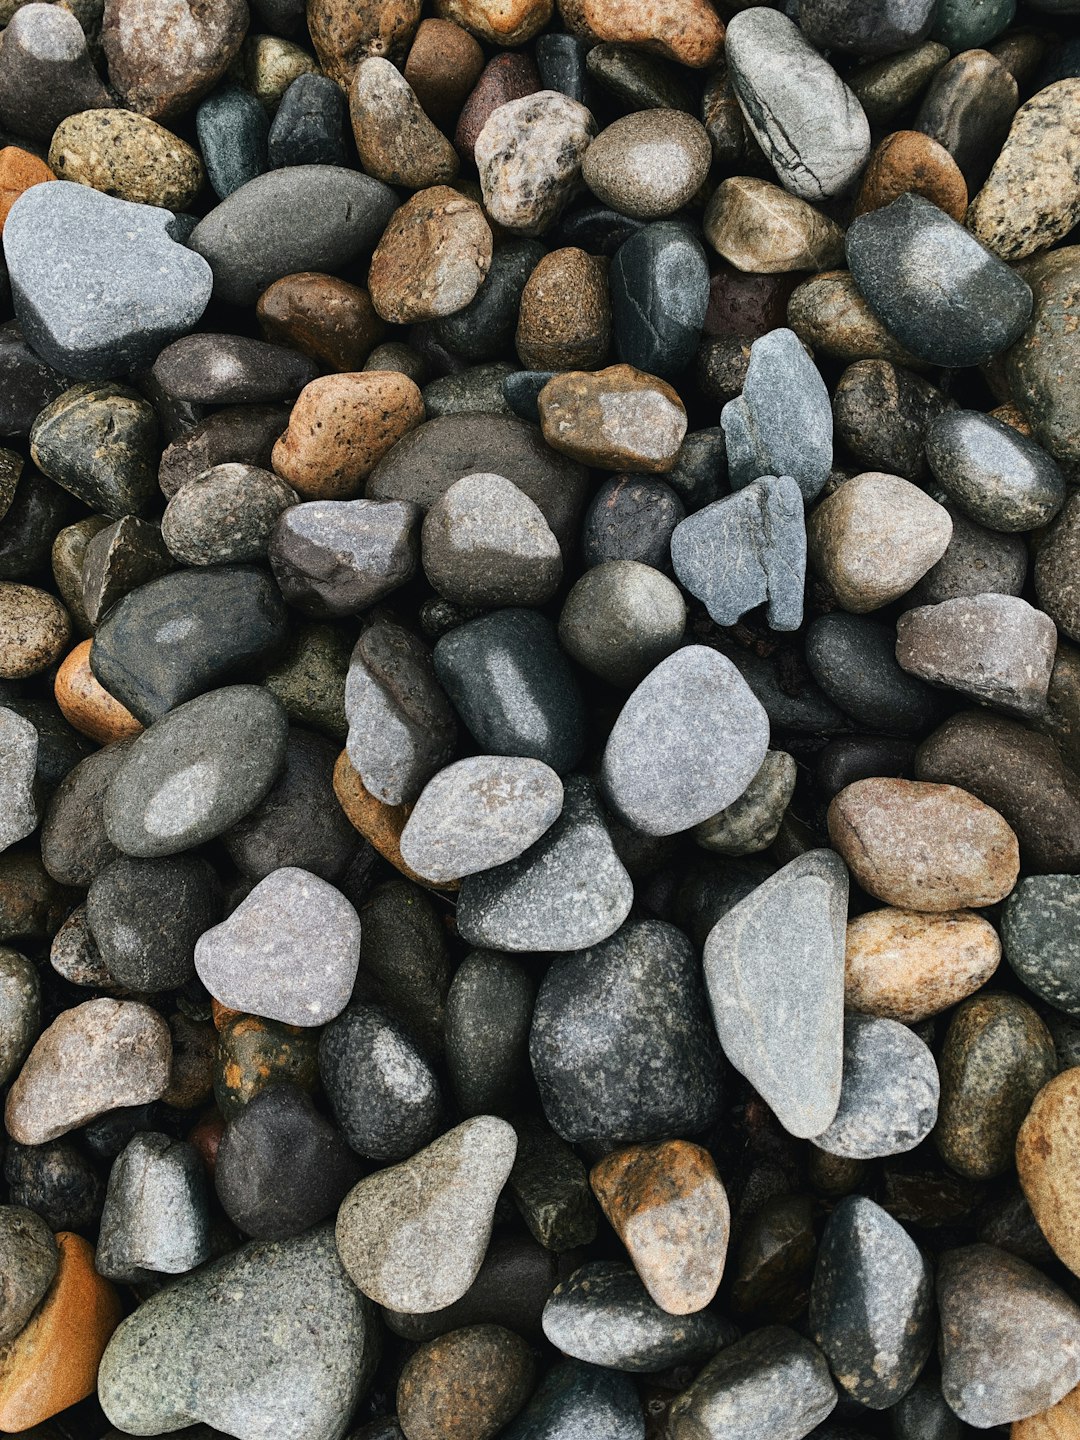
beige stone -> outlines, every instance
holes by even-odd
[[[435,11],[441,18],[453,21],[475,34],[480,39],[494,46],[515,46],[524,45],[548,25],[554,9],[554,0],[436,0]]]
[[[845,959],[845,1004],[848,1010],[914,1024],[945,1010],[979,989],[996,972],[1002,949],[994,927],[980,916],[964,911],[932,915],[890,907],[865,913],[848,922]]]
[[[844,235],[840,227],[809,203],[771,183],[751,176],[734,176],[722,181],[711,198],[704,214],[704,232],[707,240],[722,258],[741,271],[759,274],[783,273],[804,270],[821,270],[844,263]]]
[[[1016,1163],[1021,1186],[1039,1226],[1058,1258],[1075,1274],[1080,1275],[1080,1067],[1072,1067],[1056,1076],[1040,1090],[1021,1126],[1016,1143]]]
[[[538,401],[543,436],[551,447],[585,464],[607,469],[666,473],[677,458],[687,427],[687,415],[677,392],[664,381],[623,363],[593,373],[576,371],[555,376],[541,391]]]
[[[205,181],[201,158],[193,148],[153,120],[126,109],[101,109],[80,112],[63,120],[54,133],[49,149],[49,163],[59,179],[76,182],[128,201],[176,210],[187,209]]]
[[[492,231],[479,205],[447,186],[439,185],[419,191],[394,213],[373,254],[367,283],[376,312],[389,323],[410,324],[454,314],[470,303],[489,271],[493,246]]]

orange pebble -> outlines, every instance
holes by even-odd
[[[95,1392],[99,1363],[110,1337],[122,1318],[121,1302],[115,1288],[95,1271],[93,1248],[85,1239],[68,1231],[55,1235],[59,1251],[58,1273],[40,1306],[23,1329],[0,1356],[0,1430],[10,1433],[23,1431],[46,1420]]]
[[[0,149],[0,233],[2,233],[7,216],[15,202],[23,192],[35,185],[58,178],[51,169],[34,154],[15,146],[7,146]]]
[[[349,759],[346,751],[342,751],[336,763],[333,778],[334,791],[342,808],[350,822],[383,857],[409,879],[428,888],[433,888],[406,864],[400,852],[400,838],[411,809],[407,804],[392,806],[379,801],[369,793]],[[455,882],[434,888],[456,891],[459,884]]]
[[[89,638],[76,646],[60,665],[55,678],[54,691],[58,706],[66,719],[77,730],[102,744],[132,737],[145,728],[118,700],[103,688],[91,671],[89,660],[92,642]]]
[[[220,1032],[228,1023],[243,1013],[243,1012],[225,1006],[215,998],[211,996],[211,1014],[215,1029]]]

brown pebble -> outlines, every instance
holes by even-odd
[[[224,1117],[214,1108],[202,1116],[188,1133],[187,1138],[197,1151],[209,1176],[213,1179],[218,1152],[225,1128]]]
[[[550,21],[554,8],[554,0],[436,0],[435,8],[440,17],[456,22],[489,44],[511,47],[524,45],[541,31]]]
[[[554,377],[541,390],[538,402],[542,432],[549,446],[583,463],[605,469],[652,473],[670,470],[680,450],[687,426],[686,413],[678,393],[666,381],[621,363],[596,372],[571,371]]]
[[[484,66],[484,54],[476,39],[460,26],[448,20],[430,18],[422,21],[417,30],[404,67],[404,75],[427,114],[440,127],[451,124],[460,112],[466,98],[476,83]]]
[[[938,141],[919,131],[898,130],[885,137],[875,149],[864,172],[853,213],[857,216],[886,206],[907,191],[922,196],[962,224],[967,211],[968,191],[963,175],[952,156]]]
[[[813,206],[772,183],[749,176],[734,176],[720,182],[706,209],[703,224],[706,239],[716,252],[737,269],[758,274],[824,269],[842,263],[844,256],[844,235],[840,227]]]
[[[415,190],[452,181],[457,174],[459,162],[456,150],[426,114],[410,85],[395,66],[381,57],[367,57],[357,66],[349,92],[351,127],[361,163],[367,173],[388,184]]]
[[[816,352],[850,364],[865,359],[889,360],[909,368],[926,368],[923,364],[907,352],[874,314],[859,292],[848,270],[837,270],[810,277],[794,290],[788,303],[788,323],[801,340]]]
[[[787,301],[798,282],[798,276],[783,273],[766,275],[745,273],[721,262],[711,277],[708,304],[703,324],[703,334],[709,337],[732,335],[755,338],[773,329],[785,326]]]
[[[611,335],[611,313],[607,281],[607,261],[574,246],[548,252],[532,271],[522,292],[515,343],[522,364],[530,370],[590,370],[602,364],[607,357]]]
[[[372,301],[379,316],[393,324],[410,324],[454,314],[470,303],[486,276],[491,262],[493,243],[492,231],[480,206],[449,187],[440,185],[419,191],[394,213],[373,254],[368,279]]]
[[[126,109],[99,109],[80,112],[62,121],[53,134],[48,159],[58,179],[76,182],[128,201],[176,210],[187,209],[205,181],[202,159],[192,147],[153,120]]]
[[[0,582],[0,679],[23,679],[40,673],[59,660],[66,649],[71,636],[71,622],[67,611],[53,595],[39,588],[15,582]]]
[[[864,890],[887,904],[903,908],[937,913],[996,904],[1012,891],[1019,873],[1019,848],[1015,834],[998,812],[956,786],[874,777],[848,785],[831,801],[827,818],[829,837]]]
[[[1021,1185],[1038,1225],[1058,1257],[1074,1274],[1080,1274],[1080,1066],[1064,1070],[1040,1090],[1020,1128],[1016,1145],[1016,1163]]]
[[[370,353],[383,337],[386,327],[375,311],[368,291],[335,276],[312,272],[298,272],[274,282],[259,298],[255,311],[266,340],[294,348],[328,369],[340,372],[361,370]]]
[[[1050,1409],[1013,1423],[1010,1432],[1010,1440],[1080,1440],[1080,1387],[1076,1387]]]
[[[367,56],[379,56],[394,60],[404,55],[420,20],[422,0],[307,0],[307,26],[319,61],[326,73],[345,91],[349,89],[356,67]]]
[[[246,0],[214,0],[213,4],[191,0],[109,0],[102,22],[101,43],[108,63],[109,79],[127,108],[154,119],[166,119],[190,109],[228,70],[243,42],[250,16]]]
[[[868,912],[848,922],[845,958],[845,1003],[847,1010],[913,1024],[946,1010],[980,988],[999,967],[1001,945],[994,927],[982,917],[966,911],[930,915],[902,909],[888,908]]]
[[[1007,402],[987,412],[991,417],[1009,425],[1027,438],[1033,438],[1033,431],[1030,424],[1017,405],[1012,402]]]
[[[428,888],[454,890],[458,888],[457,882],[434,888],[406,864],[400,852],[400,838],[412,807],[406,804],[391,806],[378,800],[369,793],[343,749],[335,765],[333,783],[335,794],[348,820],[384,858],[409,879]]]
[[[398,1420],[406,1440],[492,1440],[522,1408],[534,1385],[535,1366],[531,1350],[522,1338],[498,1325],[485,1324],[454,1330],[420,1346],[404,1365],[397,1387]]]
[[[639,46],[673,61],[695,68],[703,68],[714,64],[722,57],[725,27],[708,0],[583,0],[581,7],[582,19],[597,39]]]
[[[8,145],[0,149],[0,234],[12,206],[22,193],[33,186],[57,178],[51,169],[35,155],[18,147]]]
[[[324,376],[307,384],[294,404],[286,431],[275,444],[272,455],[272,468],[305,499],[348,500],[358,495],[363,481],[380,458],[405,434],[424,420],[424,405],[417,386],[404,375],[386,370]]]
[[[191,1110],[206,1103],[212,1096],[214,1071],[217,1047],[217,1031],[210,1021],[197,1021],[177,1009],[168,1019],[172,1043],[172,1062],[169,1084],[162,1097],[163,1104],[182,1110]]]
[[[493,111],[508,102],[536,93],[540,90],[540,78],[532,58],[524,54],[504,54],[494,57],[485,67],[461,110],[454,136],[454,146],[463,159],[473,161],[476,140]]]
[[[138,734],[145,728],[122,704],[103,687],[91,671],[89,660],[92,640],[83,641],[70,652],[58,669],[54,684],[55,699],[63,715],[73,727],[103,745]]]

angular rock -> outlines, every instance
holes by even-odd
[[[844,1023],[843,1081],[836,1118],[821,1134],[813,1137],[815,1146],[829,1154],[851,1159],[871,1159],[908,1152],[923,1141],[937,1120],[940,1085],[938,1073],[931,1051],[910,1028],[891,1020],[862,1015],[849,1015]]]
[[[71,388],[39,412],[30,431],[31,452],[35,462],[48,476],[83,502],[111,517],[134,513],[145,514],[157,501],[154,469],[158,440],[158,423],[151,405],[128,387],[110,383],[102,385],[84,384]]]
[[[410,578],[416,570],[416,507],[404,502],[361,499],[348,501],[316,500],[291,507],[279,516],[271,536],[269,554],[272,571],[287,601],[305,613],[321,618],[353,614],[370,606]]]
[[[110,1279],[127,1283],[144,1282],[159,1274],[180,1275],[200,1265],[212,1255],[205,1173],[198,1153],[192,1145],[156,1132],[142,1132],[134,1136],[112,1164],[95,1259],[98,1272]]]

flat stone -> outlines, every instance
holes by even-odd
[[[290,1239],[251,1243],[151,1296],[117,1331],[103,1357],[98,1383],[99,1399],[108,1419],[122,1430],[154,1433],[199,1421],[223,1426],[240,1440],[257,1440],[273,1432],[284,1440],[337,1440],[372,1377],[380,1348],[375,1311],[351,1283],[335,1251],[332,1229],[328,1225]]]
[[[40,1216],[22,1206],[6,1205],[0,1209],[0,1254],[3,1264],[4,1283],[0,1298],[0,1335],[6,1345],[19,1334],[50,1287],[57,1272],[59,1259],[56,1242],[48,1226]]]
[[[517,1144],[512,1127],[493,1116],[479,1116],[462,1123],[400,1165],[384,1169],[360,1181],[344,1201],[338,1215],[336,1234],[341,1260],[355,1285],[378,1304],[412,1313],[427,1313],[459,1300],[478,1273],[489,1239],[496,1202],[513,1164]]]
[[[592,373],[576,371],[554,376],[540,392],[538,403],[542,431],[548,445],[582,463],[606,469],[664,473],[675,460],[687,428],[686,412],[676,391],[664,381],[628,365],[617,365]]]
[[[616,353],[622,362],[663,379],[672,379],[684,371],[697,350],[708,302],[708,264],[704,249],[684,224],[662,221],[646,226],[623,242],[615,252],[607,278],[612,313]]]
[[[727,497],[695,512],[677,526],[671,538],[671,561],[680,584],[704,604],[717,625],[732,626],[748,611],[766,603],[769,628],[781,631],[798,629],[802,622],[806,556],[806,539],[802,492],[793,477],[764,476]]]
[[[65,374],[94,380],[149,365],[162,346],[196,325],[210,298],[213,277],[205,260],[171,238],[172,215],[158,207],[134,205],[80,184],[60,181],[30,188],[14,204],[3,227],[4,248],[16,316],[27,340],[47,363]]]
[[[5,849],[32,834],[40,821],[38,789],[36,783],[38,736],[36,728],[30,720],[7,708],[0,708],[0,850]]]
[[[693,948],[676,927],[652,919],[632,922],[584,955],[562,955],[553,962],[539,988],[530,1037],[530,1059],[546,1117],[556,1133],[573,1145],[592,1140],[623,1144],[698,1133],[715,1121],[720,1105],[719,1053]]]
[[[412,577],[416,570],[416,507],[406,502],[361,500],[315,500],[291,507],[280,515],[270,538],[269,555],[272,572],[286,600],[298,609],[319,618],[354,614],[367,608]]]
[[[185,985],[194,978],[194,951],[199,935],[221,917],[221,898],[216,876],[205,860],[198,856],[183,855],[150,860],[120,856],[93,877],[87,895],[86,921],[103,964],[113,983],[138,993],[154,993]]]
[[[1075,1274],[1080,1264],[1080,1229],[1080,1194],[1077,1187],[1075,1161],[1078,1145],[1076,1117],[1078,1073],[1076,1068],[1068,1068],[1050,1080],[1036,1095],[1019,1129],[1016,1144],[1016,1163],[1021,1186],[1040,1230],[1049,1242],[1055,1255]]]
[[[961,168],[945,146],[920,130],[899,130],[889,135],[876,147],[864,172],[854,207],[855,216],[887,206],[900,195],[910,192],[920,195],[935,204],[959,224],[964,222],[968,205],[968,190]]]
[[[951,498],[976,521],[995,530],[1010,533],[1032,529],[1048,523],[1061,508],[1067,493],[1058,465],[1044,449],[1010,425],[978,411],[951,410],[934,419],[926,432],[926,456],[935,479]]]
[[[741,396],[726,403],[721,413],[731,486],[737,490],[764,476],[793,476],[805,501],[814,500],[822,488],[832,465],[832,414],[825,383],[793,331],[781,328],[753,341]]]
[[[946,600],[989,593],[1004,595],[1019,595],[1024,589],[1028,565],[1028,552],[1023,536],[989,529],[970,519],[954,505],[948,504],[946,508],[953,522],[952,537],[942,557],[909,592],[911,600],[920,604],[936,604]]]
[[[521,1414],[504,1432],[504,1440],[570,1440],[578,1434],[594,1434],[608,1440],[640,1440],[644,1433],[641,1403],[632,1380],[616,1371],[562,1358],[550,1368]]]
[[[703,221],[706,239],[723,259],[740,271],[756,274],[768,274],[833,269],[843,261],[843,231],[823,212],[777,185],[752,176],[734,176],[722,180],[708,203]]]
[[[265,108],[254,94],[235,85],[224,85],[208,96],[197,107],[195,115],[196,133],[208,181],[219,199],[223,199],[268,169],[267,145],[269,121]]]
[[[906,193],[887,206],[856,218],[847,231],[846,246],[848,264],[856,285],[876,315],[912,354],[929,363],[954,368],[982,364],[1020,338],[1032,314],[1032,291],[1027,282],[984,247],[972,235],[924,197]]]
[[[597,128],[589,109],[557,91],[547,90],[510,100],[493,111],[476,138],[474,152],[486,211],[499,226],[526,235],[540,235],[552,225],[566,204],[580,176],[583,158]]]
[[[83,31],[76,17],[65,7],[51,5],[32,10],[21,4],[14,14],[5,14],[5,45],[0,65],[0,126],[22,136],[46,143],[65,116],[113,103],[94,66]]]
[[[851,1159],[871,1159],[908,1152],[922,1142],[933,1128],[938,1114],[940,1082],[932,1053],[914,1031],[896,1021],[864,1015],[849,1015],[844,1022],[843,1079],[838,1110],[830,1126],[813,1139],[815,1146],[828,1153]]]
[[[345,136],[348,105],[340,88],[326,75],[303,73],[291,80],[282,96],[268,134],[268,161],[271,168],[309,164],[349,165],[350,159]]]
[[[844,1002],[848,1010],[914,1025],[949,1008],[983,986],[997,970],[1002,946],[992,925],[980,916],[964,911],[927,914],[892,907],[864,912],[847,923]],[[1020,881],[1021,886],[1038,882]]]
[[[97,998],[66,1010],[40,1035],[8,1093],[4,1120],[11,1138],[21,1144],[40,1145],[82,1125],[105,1112],[158,1099],[168,1084],[172,1046],[166,1022],[146,1004]]]
[[[800,198],[812,202],[850,191],[870,152],[869,124],[854,94],[785,14],[763,10],[741,12],[729,22],[725,50],[730,76],[749,131],[761,147],[785,188]]]
[[[491,262],[493,242],[491,229],[480,205],[447,185],[433,185],[415,194],[392,215],[378,242],[368,274],[368,285],[376,312],[389,323],[404,324],[438,319],[464,309],[474,299],[487,274]]]
[[[97,1270],[108,1279],[130,1283],[145,1281],[159,1274],[182,1274],[200,1265],[211,1256],[209,1218],[205,1172],[195,1146],[156,1132],[142,1132],[134,1136],[114,1162],[111,1169],[95,1259]]]
[[[40,470],[84,503],[110,517],[146,513],[157,501],[154,469],[158,442],[158,421],[150,404],[127,386],[112,384],[79,384],[67,390],[39,412],[30,431],[31,455]]]
[[[933,1345],[933,1285],[930,1266],[902,1225],[872,1200],[860,1195],[842,1198],[826,1224],[818,1254],[810,1300],[810,1329],[843,1390],[853,1399],[875,1410],[888,1409],[912,1387]]]
[[[1080,265],[1080,247],[1065,247],[1035,259],[1026,268],[1026,277],[1035,297],[1030,323],[1006,358],[1005,366],[1010,392],[1031,425],[1035,437],[1074,478],[1080,471],[1080,401],[1074,388],[1063,377],[1069,375],[1077,351],[1076,288]]]
[[[575,582],[563,605],[559,623],[559,644],[577,663],[609,683],[625,688],[636,685],[644,676],[678,647],[685,629],[686,606],[678,587],[658,570],[634,560],[615,559],[590,568]]]
[[[729,805],[744,791],[760,767],[768,746],[768,720],[762,707],[730,661],[704,646],[687,646],[660,663],[633,692],[622,709],[607,741],[601,769],[601,784],[605,798],[622,820],[647,834],[667,835],[692,827]]]
[[[811,42],[822,49],[852,52],[863,58],[874,58],[900,51],[907,51],[925,39],[931,28],[935,7],[934,0],[918,0],[917,4],[907,5],[891,0],[874,0],[868,5],[853,4],[848,0],[800,0],[799,23]]]
[[[497,1325],[477,1325],[460,1328],[426,1343],[410,1356],[398,1380],[396,1404],[403,1431],[421,1440],[434,1440],[438,1437],[464,1435],[486,1436],[504,1432],[503,1427],[523,1406],[535,1383],[536,1365],[528,1343],[512,1331]]]
[[[1080,1014],[1080,948],[1077,944],[1075,915],[1080,902],[1080,880],[1073,875],[1050,875],[1028,876],[1020,880],[1003,909],[1001,921],[1002,943],[1009,964],[1027,989],[1067,1014]]]
[[[147,0],[112,0],[102,22],[101,43],[108,63],[110,80],[129,108],[157,119],[171,118],[189,108],[225,73],[238,51],[248,26],[249,13],[242,0],[227,0],[209,12],[193,11],[186,0],[167,0],[160,5]]]
[[[638,110],[617,119],[604,128],[588,148],[582,164],[582,178],[599,200],[619,212],[641,220],[655,220],[673,214],[693,198],[707,175],[713,154],[703,124],[679,110],[654,109]]]

